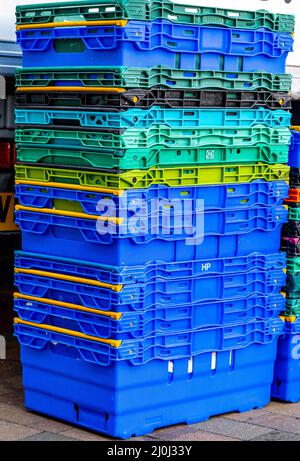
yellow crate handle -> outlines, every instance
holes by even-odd
[[[291,323],[295,323],[297,319],[297,317],[295,316],[280,316],[281,320],[283,320],[285,322]]]
[[[40,186],[46,188],[50,187],[57,188],[61,188],[81,191],[101,193],[105,193],[116,196],[121,197],[124,193],[124,189],[116,190],[118,189],[99,188],[92,186],[91,187],[85,186],[81,186],[76,184],[60,183],[51,182],[47,182],[28,180],[16,180],[14,184],[21,185],[25,185]]]
[[[120,340],[106,339],[95,337],[71,330],[66,329],[47,325],[43,324],[38,324],[31,322],[25,321],[18,318],[14,318],[14,324],[17,324],[29,326],[48,331],[59,333],[66,335],[100,343],[107,344],[112,347],[117,348],[121,347],[122,341]]]
[[[29,301],[33,301],[51,305],[68,309],[70,309],[90,313],[108,317],[114,320],[119,320],[123,317],[123,313],[117,313],[109,311],[105,311],[89,308],[75,304],[58,301],[46,298],[41,298],[33,296],[21,294],[22,293],[14,292],[14,299],[21,299]]]
[[[60,210],[45,208],[37,208],[26,206],[20,205],[16,205],[15,210],[18,211],[27,211],[46,214],[51,214],[60,216],[64,216],[78,218],[98,220],[106,222],[111,222],[117,225],[121,225],[125,219],[123,218],[105,217],[92,215],[76,212]]]
[[[93,286],[107,288],[113,291],[118,292],[122,291],[123,285],[121,284],[115,285],[102,282],[85,278],[56,273],[45,271],[17,268],[17,266],[14,270],[15,273],[34,275],[42,277],[52,278],[54,279],[73,282],[77,283],[86,284]]]
[[[96,21],[72,21],[44,23],[39,24],[37,23],[33,24],[19,25],[15,26],[17,31],[29,29],[34,29],[60,27],[70,27],[93,26],[111,26],[124,27],[128,24],[128,20],[100,20]]]
[[[34,87],[18,87],[15,92],[44,92],[42,93],[51,92],[88,92],[111,93],[123,93],[127,91],[124,88],[112,87],[88,87],[76,86],[72,87],[66,86],[51,86],[41,87],[38,86]]]

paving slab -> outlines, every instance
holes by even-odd
[[[0,441],[17,441],[23,439],[27,437],[34,436],[34,440],[38,435],[39,431],[36,430],[19,424],[16,424],[5,421],[0,421]]]
[[[29,436],[22,439],[20,440],[23,441],[31,441],[29,442],[36,441],[40,441],[44,442],[48,441],[59,442],[63,441],[64,442],[68,441],[70,442],[74,442],[79,441],[73,438],[67,437],[66,437],[60,434],[57,434],[49,432],[42,432],[34,436]]]
[[[292,416],[287,416],[283,414],[274,413],[270,413],[267,415],[262,415],[254,416],[247,422],[252,425],[268,428],[275,429],[279,431],[287,432],[300,435],[300,418],[296,418]]]
[[[226,436],[203,431],[193,431],[195,432],[185,433],[180,435],[180,434],[171,439],[167,439],[165,440],[174,441],[191,442],[206,441],[223,442],[240,441],[241,439]]]
[[[298,418],[300,418],[300,402],[298,403],[288,403],[276,402],[272,402],[272,403],[269,407],[269,411],[273,413],[276,413],[284,415],[291,416]]]
[[[286,432],[274,431],[268,433],[253,440],[255,442],[264,441],[277,442],[275,441],[281,442],[285,442],[290,441],[292,442],[296,441],[300,441],[300,436]]]
[[[196,428],[200,430],[229,437],[236,438],[242,440],[250,440],[265,434],[272,431],[270,428],[257,426],[239,421],[227,419],[221,416],[222,417],[213,418],[208,421],[194,425],[194,429]]]
[[[100,442],[103,441],[112,441],[116,439],[109,438],[92,432],[91,432],[83,430],[70,426],[69,425],[69,429],[61,434],[59,434],[65,436],[63,437],[71,438],[82,441]]]

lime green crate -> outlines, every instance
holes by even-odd
[[[276,146],[283,150],[287,150],[291,140],[291,133],[288,127],[267,127],[260,124],[250,128],[193,128],[171,127],[160,125],[154,125],[147,129],[137,128],[102,130],[63,128],[58,129],[52,128],[17,128],[15,135],[16,143],[32,147],[37,146],[60,147],[72,149],[77,148],[102,149],[147,149],[153,147],[160,147],[174,149],[186,149],[206,146],[211,148],[220,147],[242,148],[262,144]]]
[[[158,148],[154,147],[146,149],[112,149],[98,148],[91,150],[82,148],[68,149],[53,146],[49,148],[41,146],[33,147],[20,145],[17,149],[17,158],[20,163],[34,163],[60,166],[94,168],[103,168],[124,170],[137,169],[146,170],[154,166],[163,167],[183,165],[231,164],[236,162],[236,164],[261,162],[269,164],[283,163],[287,163],[289,150],[288,146],[272,145],[260,145],[240,148],[214,147],[183,148],[179,150],[178,148]]]
[[[43,182],[48,185],[52,183],[57,183],[74,184],[89,187],[97,187],[107,189],[121,190],[134,188],[139,189],[147,188],[156,184],[162,184],[171,187],[225,184],[230,184],[250,182],[258,180],[275,181],[280,180],[284,180],[288,181],[290,169],[287,165],[279,164],[275,165],[259,164],[240,165],[193,167],[161,168],[152,168],[146,171],[140,170],[134,170],[123,172],[113,172],[106,170],[93,170],[93,171],[44,167],[29,165],[16,165],[16,180]]]
[[[288,219],[294,221],[300,221],[300,203],[299,206],[295,207],[293,207],[289,206],[289,212]]]
[[[242,29],[254,29],[265,28],[273,31],[288,32],[293,33],[295,28],[295,19],[293,15],[273,14],[265,10],[253,11],[232,10],[217,8],[175,4],[168,0],[91,0],[87,1],[42,4],[18,6],[16,12],[17,24],[23,26],[43,24],[65,25],[66,22],[72,22],[75,27],[83,23],[93,23],[99,21],[108,21],[124,19],[146,20],[165,19],[175,23],[217,26]]]
[[[71,69],[67,67],[51,69],[39,68],[19,68],[16,72],[16,87],[45,87],[45,91],[48,87],[64,86],[93,87],[117,87],[126,89],[137,88],[149,89],[155,87],[171,88],[210,89],[248,91],[266,90],[273,92],[290,92],[292,83],[292,76],[288,74],[250,73],[239,72],[233,73],[218,71],[201,71],[172,69],[158,66],[151,68],[134,68],[118,67],[114,68],[100,67],[91,67]]]

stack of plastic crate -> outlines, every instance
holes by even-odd
[[[272,394],[273,398],[284,401],[292,402],[296,402],[300,400],[300,345],[299,347],[300,333],[300,131],[300,127],[292,126],[292,139],[289,156],[290,174],[290,183],[289,196],[286,202],[288,205],[288,222],[284,225],[282,233],[282,250],[287,253],[287,281],[285,289],[286,301],[285,311],[282,313],[285,320],[285,327],[284,334],[279,338],[277,358],[275,365],[274,381],[272,388]],[[299,114],[295,114],[294,118],[299,117]]]
[[[17,73],[17,195],[20,203],[16,213],[23,235],[23,251],[16,254],[16,312],[15,330],[21,344],[26,407],[101,432],[124,438],[180,422],[193,423],[224,412],[260,407],[269,402],[278,337],[284,326],[278,316],[286,303],[280,292],[285,283],[285,255],[279,252],[281,227],[288,217],[283,201],[287,196],[290,113],[290,77],[284,75],[287,53],[292,50],[294,18],[287,16],[177,5],[166,1],[126,1],[110,3],[101,1],[21,7],[17,9],[18,39],[24,54],[24,68]]]
[[[14,175],[15,155],[14,132],[14,98],[15,88],[14,77],[15,69],[22,64],[21,55],[21,51],[16,43],[7,41],[0,40],[0,271],[1,275],[0,280],[0,297],[1,301],[0,320],[0,335],[4,335],[12,331],[13,309],[14,275],[13,271],[14,251],[20,248],[20,233],[14,221]]]

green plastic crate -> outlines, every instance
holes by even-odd
[[[219,71],[207,71],[179,70],[162,67],[146,68],[128,68],[124,67],[114,68],[91,68],[87,67],[78,69],[62,68],[49,69],[29,68],[23,68],[17,69],[16,76],[16,87],[40,87],[67,86],[72,85],[86,87],[118,87],[127,89],[134,88],[138,88],[149,89],[154,87],[204,89],[213,89],[247,91],[266,90],[274,92],[290,92],[292,83],[292,77],[288,74],[250,73],[239,72],[235,73],[231,73]],[[57,82],[61,82],[59,86]]]
[[[17,149],[17,158],[19,162],[26,163],[35,163],[51,165],[61,165],[71,167],[102,168],[125,170],[136,169],[144,170],[155,166],[162,167],[185,165],[229,164],[236,163],[236,164],[261,162],[269,164],[283,163],[287,163],[289,150],[288,146],[270,145],[267,144],[241,148],[214,147],[184,148],[179,150],[175,148],[122,149],[124,150],[99,148],[92,151],[84,148],[68,149],[59,148],[54,146],[51,148],[40,146],[32,148],[31,146],[19,146]]]
[[[286,285],[286,291],[288,294],[289,298],[300,298],[300,272],[299,272],[292,274],[288,274]]]
[[[300,203],[299,206],[292,206],[294,207],[289,206],[289,212],[288,219],[294,221],[300,221]]]
[[[297,258],[287,258],[287,273],[290,274],[296,274],[299,272],[300,274],[300,257],[295,257]]]
[[[95,187],[119,190],[135,188],[140,189],[149,187],[155,184],[163,184],[170,187],[185,186],[219,184],[231,184],[243,182],[251,182],[257,180],[275,181],[280,180],[284,180],[288,181],[290,168],[288,166],[280,164],[274,165],[259,164],[246,165],[211,166],[199,167],[153,168],[146,171],[140,170],[134,170],[123,172],[112,172],[107,170],[103,171],[95,170],[92,171],[33,166],[34,165],[16,165],[16,180],[42,181],[46,184],[53,183],[58,183],[75,184],[90,187]]]
[[[204,7],[192,5],[179,5],[167,0],[90,0],[80,2],[52,3],[18,6],[16,12],[17,24],[22,26],[57,23],[73,22],[78,23],[82,22],[116,20],[125,19],[146,20],[165,19],[176,23],[205,25],[244,29],[254,29],[265,28],[276,31],[293,33],[295,28],[295,17],[290,15],[273,14],[265,10],[253,11],[232,10],[210,7]]]
[[[289,297],[286,301],[286,309],[284,313],[285,316],[290,317],[295,317],[293,316],[299,317],[300,315],[300,297],[294,299]]]
[[[16,143],[30,145],[30,147],[38,146],[59,147],[74,149],[78,148],[101,149],[141,149],[147,149],[153,147],[161,147],[173,149],[182,149],[195,148],[204,146],[208,148],[221,147],[243,148],[260,144],[275,145],[280,149],[288,149],[291,138],[291,133],[288,127],[271,128],[259,125],[249,128],[186,128],[178,127],[174,128],[162,125],[154,125],[147,129],[133,128],[114,130],[100,130],[65,128],[17,128],[15,135]],[[240,151],[241,157],[244,153]]]

